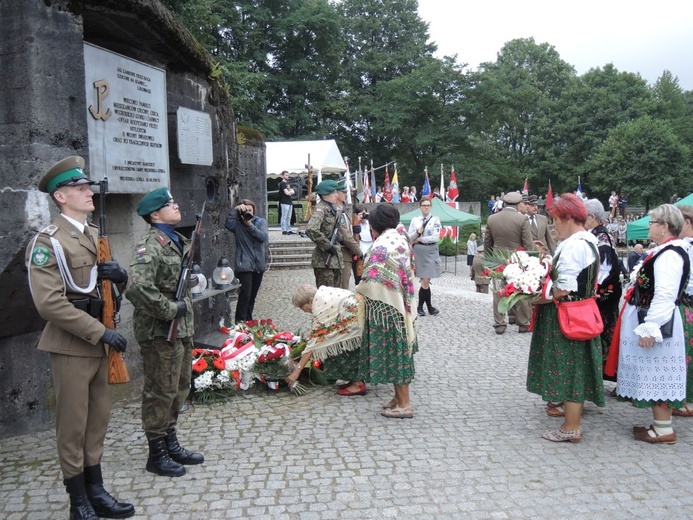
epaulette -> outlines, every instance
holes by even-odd
[[[161,245],[166,245],[168,241],[168,238],[164,237],[163,235],[157,234],[155,238]]]
[[[89,225],[87,226],[97,229],[99,229],[97,225],[93,223],[90,222],[86,224]]]
[[[57,231],[59,229],[57,225],[53,224],[50,224],[40,231],[41,234],[45,234],[50,236],[54,235]]]

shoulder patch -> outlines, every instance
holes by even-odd
[[[57,231],[58,230],[58,226],[54,224],[50,224],[40,231],[40,233],[49,235],[50,236],[54,235]]]
[[[168,241],[169,240],[162,235],[156,235],[156,240],[162,245],[166,245],[166,244]]]
[[[50,258],[50,251],[45,245],[39,244],[34,247],[31,258],[32,258],[32,263],[38,267],[41,267],[47,264]]]
[[[316,207],[314,211],[316,213],[322,213],[323,209],[322,211],[322,208],[318,208]]]
[[[147,250],[146,247],[141,247],[143,248],[137,249],[136,254],[139,255],[146,253]]]

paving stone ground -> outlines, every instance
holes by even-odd
[[[179,432],[185,446],[205,453],[205,465],[189,467],[186,475],[178,479],[155,476],[143,470],[148,450],[140,428],[139,403],[119,403],[113,411],[103,463],[106,486],[113,494],[136,505],[137,518],[159,520],[247,518],[290,519],[450,518],[471,519],[575,519],[690,518],[693,514],[690,459],[693,453],[693,419],[674,418],[679,441],[673,446],[655,446],[633,441],[632,425],[649,425],[652,415],[607,396],[605,409],[587,403],[584,415],[585,436],[579,444],[555,444],[540,439],[542,431],[561,424],[544,413],[541,399],[524,389],[530,334],[518,334],[515,326],[499,337],[493,331],[490,295],[476,294],[460,257],[457,276],[448,271],[433,283],[433,301],[442,314],[419,319],[420,350],[416,358],[416,379],[410,388],[416,416],[410,420],[385,419],[378,412],[393,392],[389,385],[372,386],[364,397],[338,397],[333,387],[316,387],[300,398],[285,392],[257,392],[214,405],[194,405],[181,417]],[[49,431],[0,440],[0,519],[67,519],[67,500],[56,459],[53,433]],[[311,270],[268,271],[256,307],[256,318],[271,317],[282,327],[307,330],[310,317],[289,305],[293,285],[313,282]]]

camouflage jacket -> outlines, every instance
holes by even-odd
[[[132,302],[134,309],[133,320],[136,340],[145,341],[158,337],[166,337],[170,324],[178,309],[173,300],[182,269],[182,256],[178,248],[165,233],[152,226],[148,233],[137,243],[134,259],[130,265],[128,287],[125,293],[126,298]],[[181,338],[194,336],[194,317],[191,298],[187,288],[184,297],[188,309],[186,315],[179,320],[178,335]],[[187,254],[189,243],[182,235],[177,234]]]
[[[329,265],[325,265],[325,261],[330,253],[331,244],[330,240],[334,229],[337,217],[343,214],[342,210],[337,208],[337,204],[333,205],[321,200],[315,207],[306,228],[306,234],[315,244],[315,248],[312,255],[311,264],[313,268],[343,269],[343,263],[341,247],[339,241],[335,244],[338,254],[332,255]]]

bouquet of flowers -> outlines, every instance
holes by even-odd
[[[216,350],[203,349],[195,348],[192,353],[193,358],[192,363],[192,378],[194,391],[193,396],[194,399],[201,402],[213,402],[225,399],[230,396],[233,385],[229,373],[226,369],[226,362],[221,358],[220,351]]]
[[[500,248],[495,248],[491,254],[485,257],[484,263],[489,269],[489,278],[495,282],[494,288],[501,297],[498,306],[499,313],[505,313],[519,301],[523,299],[532,298],[540,295],[546,278],[551,268],[551,258],[542,252],[529,252],[519,249],[514,253]]]

